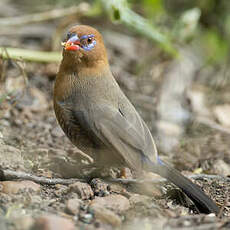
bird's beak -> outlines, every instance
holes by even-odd
[[[75,35],[73,36],[66,41],[67,42],[62,42],[62,45],[66,51],[67,50],[75,51],[80,49],[80,40],[77,35]]]

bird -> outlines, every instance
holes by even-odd
[[[86,25],[75,25],[69,29],[62,44],[63,47],[62,58],[55,81],[53,98],[56,117],[59,124],[70,141],[82,151],[93,159],[98,168],[109,167],[127,167],[136,172],[140,172],[145,171],[157,174],[165,178],[177,186],[193,201],[200,213],[219,213],[219,208],[213,200],[203,192],[201,188],[183,175],[179,171],[160,159],[154,139],[148,127],[135,108],[120,88],[111,71],[105,46],[101,33],[93,27]]]

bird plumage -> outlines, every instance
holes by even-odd
[[[76,37],[69,42],[67,38],[68,47],[75,46],[74,49],[63,49],[63,59],[58,72],[54,89],[54,107],[57,119],[61,127],[72,142],[81,150],[92,157],[98,166],[114,166],[123,167],[125,166],[137,171],[147,170],[158,174],[168,179],[182,189],[195,203],[201,211],[207,213],[211,212],[218,213],[218,208],[214,202],[198,187],[176,170],[159,160],[154,140],[147,126],[123,92],[121,90],[114,78],[109,67],[107,56],[102,37],[98,31],[91,27],[87,26],[76,26],[70,29],[70,34]],[[85,40],[83,46],[79,38],[83,36],[92,35],[95,46],[89,50],[83,48],[89,44],[93,41]]]

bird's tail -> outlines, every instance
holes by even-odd
[[[144,160],[144,164],[145,170],[147,166],[148,171],[158,174],[173,183],[181,189],[195,204],[201,213],[213,213],[217,214],[219,213],[219,209],[217,205],[202,191],[200,187],[181,174],[180,172],[163,162],[161,161],[160,160],[158,164],[154,163],[147,158]]]

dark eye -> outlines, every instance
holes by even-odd
[[[92,38],[90,37],[87,39],[88,43],[91,43],[92,42]]]

